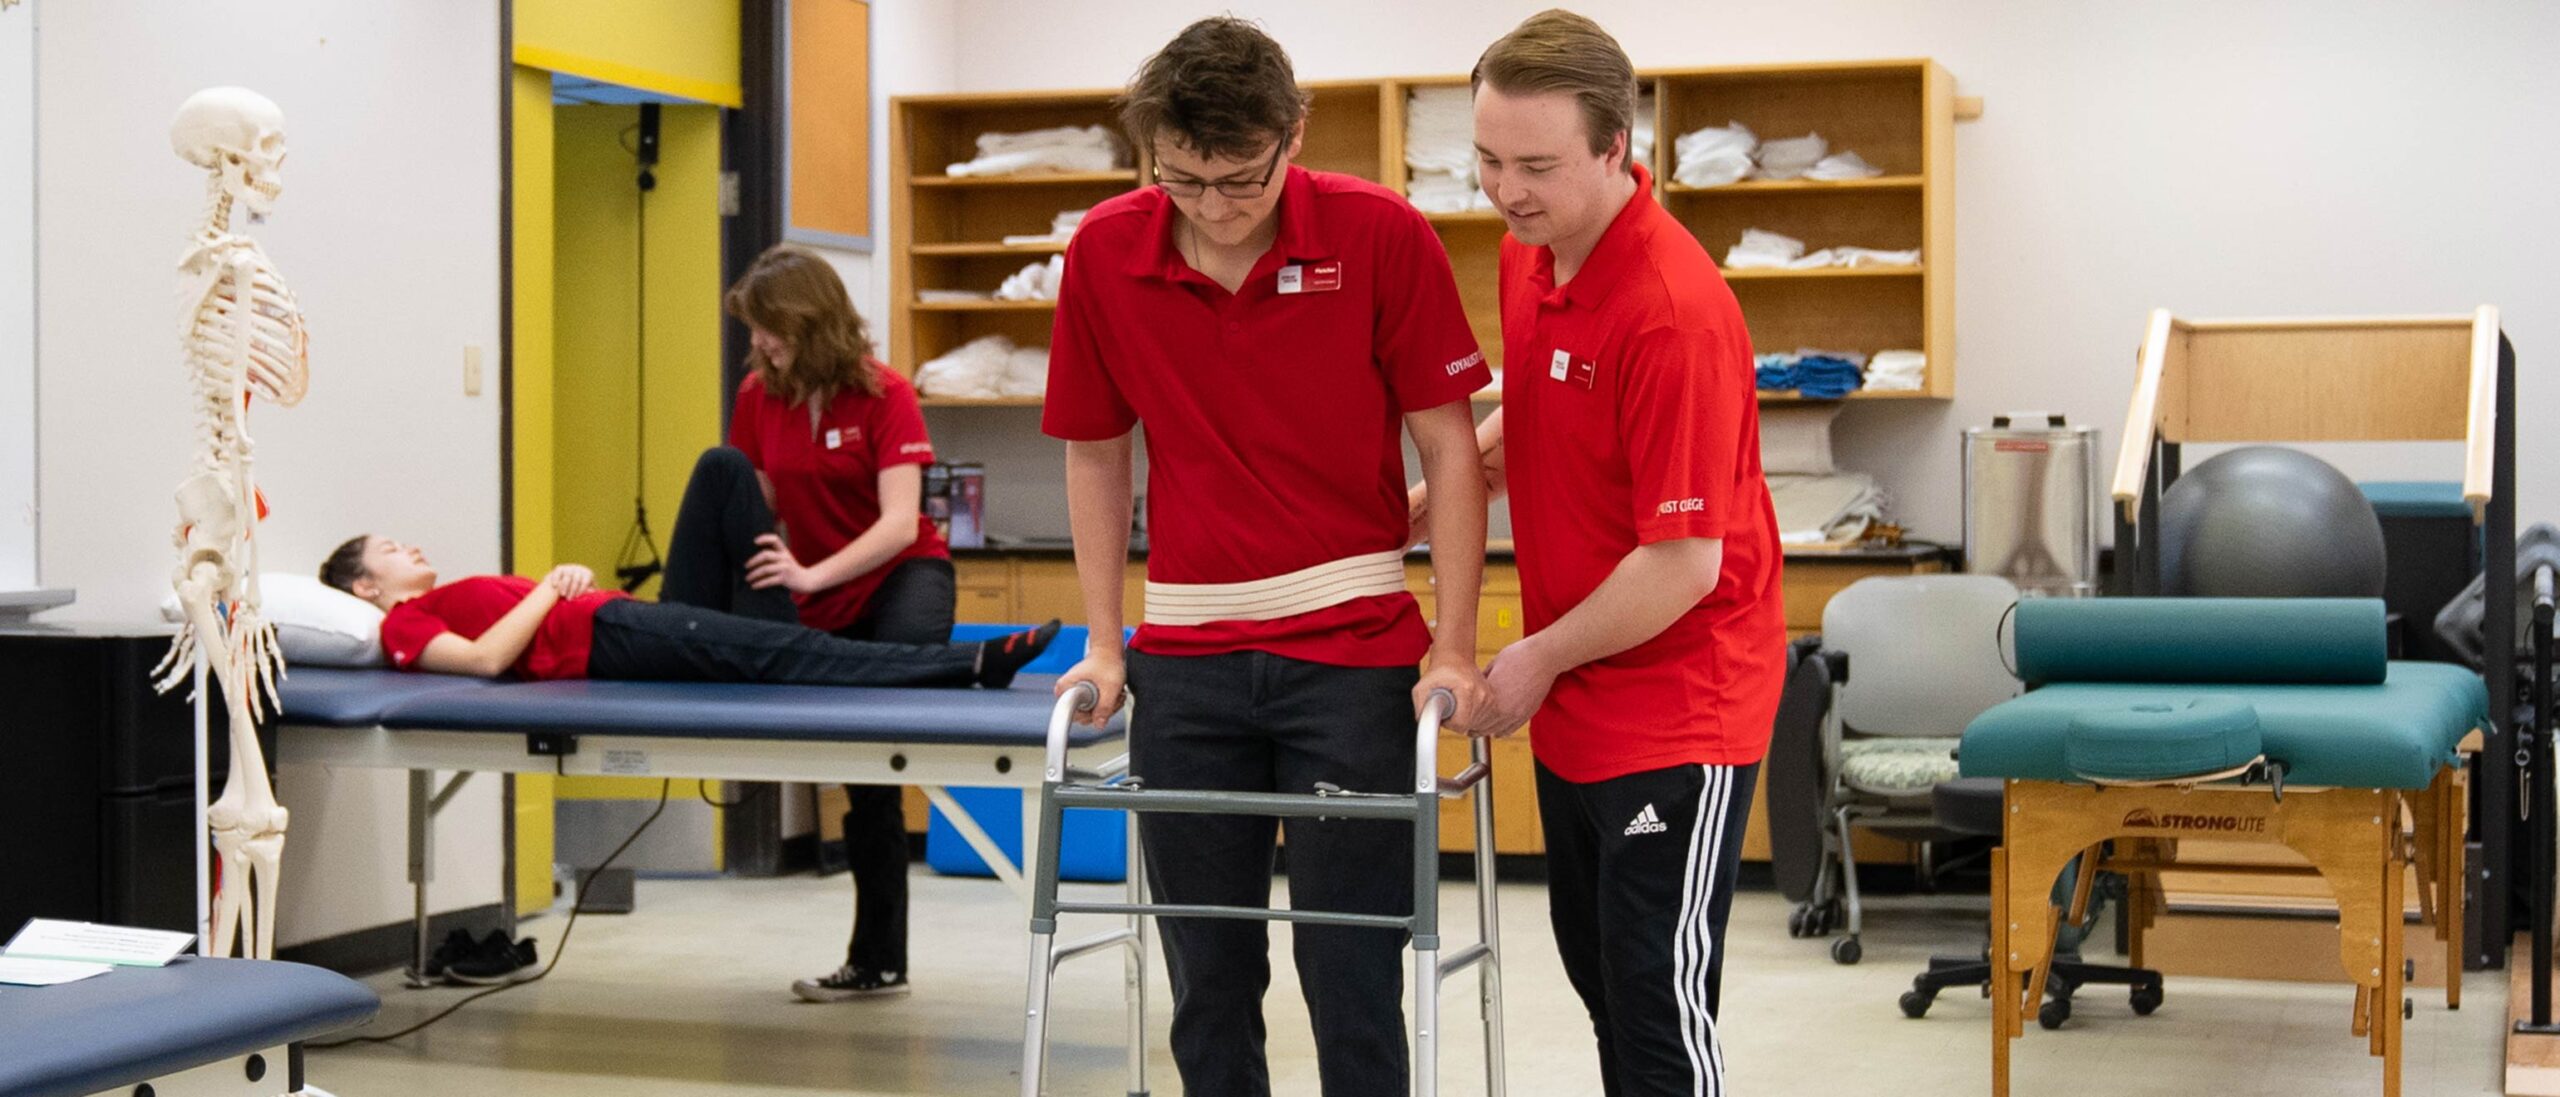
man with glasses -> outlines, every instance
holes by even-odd
[[[1308,793],[1321,783],[1369,793],[1403,790],[1413,771],[1412,723],[1431,689],[1450,689],[1462,725],[1485,697],[1473,656],[1485,515],[1468,395],[1490,382],[1439,242],[1421,216],[1393,192],[1355,178],[1296,167],[1308,106],[1281,48],[1249,22],[1216,17],[1193,24],[1144,65],[1121,102],[1122,123],[1154,163],[1155,185],[1095,206],[1070,244],[1055,322],[1044,430],[1067,441],[1067,493],[1091,640],[1086,657],[1060,684],[1093,683],[1103,699],[1096,723],[1133,696],[1132,769],[1151,788]],[[1173,1049],[1187,1092],[1242,1097],[1269,1093],[1260,1002],[1270,976],[1264,922],[1170,918],[1161,922],[1175,997]],[[1326,1095],[1404,1094],[1408,1079],[1399,932],[1304,925],[1293,936]],[[1401,916],[1412,902],[1409,828],[1380,821],[1290,819],[1287,828],[1292,907]],[[1253,906],[1269,903],[1276,821],[1266,817],[1147,815],[1141,829],[1159,902]],[[1439,507],[1429,527],[1437,593],[1437,640],[1403,581],[1408,533],[1400,427],[1410,432]],[[1146,426],[1150,538],[1144,620],[1124,652],[1121,604],[1132,508],[1133,427]]]

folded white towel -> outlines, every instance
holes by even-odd
[[[1905,349],[1879,350],[1871,358],[1867,368],[1863,388],[1869,391],[1917,391],[1925,387],[1926,359],[1922,351]]]
[[[1868,267],[1904,267],[1920,265],[1922,255],[1918,249],[1888,250],[1844,246],[1832,249],[1834,265],[1853,268]]]
[[[977,158],[948,166],[945,171],[952,176],[980,176],[1046,172],[1105,172],[1128,166],[1122,145],[1105,127],[1098,126],[1062,127],[1018,133],[987,132],[976,137]]]
[[[1755,228],[1745,229],[1740,241],[1728,250],[1724,264],[1727,269],[1782,269],[1794,266],[1805,254],[1805,246],[1802,241],[1777,233]]]
[[[1008,278],[994,293],[994,299],[1002,301],[1034,301],[1055,300],[1063,273],[1064,255],[1056,255],[1044,262],[1029,264]]]
[[[1740,180],[1752,170],[1751,153],[1757,142],[1756,136],[1738,121],[1722,127],[1710,127],[1682,135],[1674,141],[1673,180],[1681,185],[1695,187],[1721,186]]]
[[[1882,175],[1882,170],[1871,165],[1855,152],[1846,150],[1822,158],[1804,172],[1804,177],[1813,180],[1831,181],[1870,178]]]
[[[1758,163],[1757,177],[1775,180],[1797,179],[1824,158],[1828,150],[1828,142],[1816,132],[1799,138],[1764,141],[1759,145],[1755,158]]]

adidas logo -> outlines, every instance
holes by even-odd
[[[1648,803],[1630,823],[1624,831],[1624,835],[1629,836],[1666,832],[1667,826],[1659,817],[1653,804]]]

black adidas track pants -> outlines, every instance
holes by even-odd
[[[1606,1097],[1719,1097],[1726,1092],[1716,1021],[1727,922],[1742,837],[1758,767],[1682,765],[1591,783],[1568,782],[1539,765],[1537,787],[1546,845],[1552,927],[1566,973],[1593,1018]]]

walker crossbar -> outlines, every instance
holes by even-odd
[[[1066,731],[1076,713],[1090,711],[1099,701],[1094,686],[1081,682],[1061,695],[1052,715],[1032,868],[1031,942],[1022,1082],[1023,1097],[1045,1094],[1049,1001],[1053,972],[1066,960],[1119,946],[1127,960],[1128,1095],[1145,1095],[1147,916],[1237,919],[1404,930],[1413,945],[1413,1094],[1436,1097],[1440,991],[1444,978],[1472,966],[1480,969],[1479,1008],[1485,1032],[1486,1090],[1493,1097],[1505,1094],[1498,922],[1488,741],[1471,739],[1471,763],[1455,777],[1441,778],[1436,769],[1441,724],[1456,703],[1445,689],[1432,692],[1415,728],[1415,770],[1410,786],[1393,794],[1320,789],[1313,794],[1146,789],[1138,785],[1144,774],[1118,784],[1100,784],[1065,765]],[[1143,855],[1137,837],[1137,816],[1144,813],[1255,815],[1285,818],[1391,820],[1412,824],[1414,896],[1411,915],[1397,916],[1247,907],[1150,903],[1145,900]],[[1109,903],[1061,901],[1057,895],[1061,813],[1071,806],[1129,811],[1126,901]],[[1474,795],[1475,868],[1479,941],[1443,957],[1438,917],[1439,801],[1465,796]],[[1126,926],[1064,945],[1053,943],[1061,914],[1102,914],[1126,917]]]

